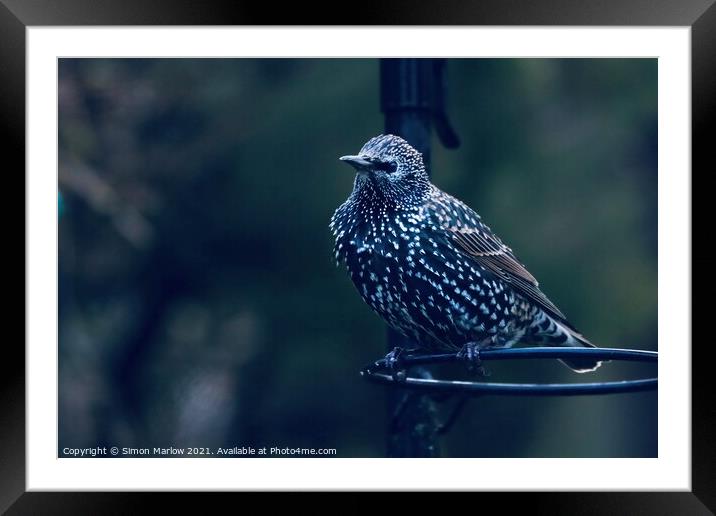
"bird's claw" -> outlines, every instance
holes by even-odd
[[[401,382],[405,380],[407,375],[402,363],[401,357],[404,352],[403,348],[396,347],[384,357],[383,361],[387,368],[390,372],[394,381],[397,382]]]
[[[467,342],[458,353],[457,356],[460,360],[464,362],[469,373],[484,377],[491,375],[484,367],[480,358],[480,354],[479,343],[475,342]]]

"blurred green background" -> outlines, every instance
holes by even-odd
[[[361,301],[344,270],[334,267],[328,220],[352,189],[353,173],[336,158],[356,152],[367,139],[382,132],[377,59],[60,59],[59,64],[59,186],[64,207],[59,225],[59,447],[103,446],[248,446],[333,447],[340,457],[384,457],[387,419],[384,388],[362,381],[357,371],[385,353],[385,329],[379,318]],[[540,281],[541,287],[583,333],[600,346],[657,350],[657,59],[461,59],[448,61],[448,113],[463,143],[460,149],[447,151],[433,138],[433,182],[475,208]],[[657,394],[653,393],[551,398],[485,397],[470,402],[454,428],[440,443],[443,457],[638,457],[657,456]],[[575,381],[621,379],[656,374],[653,365],[610,363],[588,377],[578,376],[559,364],[539,361],[490,364],[491,380]]]

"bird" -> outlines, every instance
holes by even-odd
[[[557,306],[540,290],[538,282],[513,252],[483,221],[480,215],[460,200],[437,187],[431,182],[421,153],[400,136],[383,134],[367,140],[357,155],[348,155],[338,158],[356,170],[352,193],[333,213],[329,226],[335,240],[333,251],[337,266],[344,265],[361,298],[391,327],[414,343],[415,348],[408,351],[417,353],[455,352],[467,361],[479,361],[479,350],[511,347],[518,343],[537,346],[596,347],[570,323]],[[595,370],[602,362],[589,357],[569,357],[561,361],[571,369],[581,373]],[[385,357],[394,363],[405,350],[395,349]]]

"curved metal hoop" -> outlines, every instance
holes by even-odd
[[[471,395],[487,394],[508,395],[560,396],[622,393],[655,390],[657,386],[657,378],[605,382],[583,383],[503,383],[429,379],[412,377],[397,380],[390,372],[384,358],[361,370],[362,376],[373,382],[435,392],[452,392]],[[549,359],[583,357],[593,358],[598,360],[654,362],[658,362],[658,353],[648,351],[606,348],[566,348],[543,347],[539,348],[489,349],[481,350],[479,356],[482,361],[520,359]],[[457,354],[436,354],[432,355],[410,355],[400,358],[400,366],[406,368],[417,365],[421,365],[454,362],[461,360]]]

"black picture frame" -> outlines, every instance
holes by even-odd
[[[369,2],[359,5],[342,3],[284,3],[280,9],[270,5],[235,1],[147,0],[0,0],[0,125],[5,159],[14,158],[5,173],[25,169],[25,31],[28,26],[76,25],[246,25],[316,24],[487,25],[691,26],[692,34],[692,177],[713,171],[713,161],[708,159],[710,129],[714,128],[714,108],[716,97],[716,5],[713,0],[605,0],[598,2],[575,2],[571,0],[521,0],[455,1],[439,2]],[[692,339],[692,492],[597,493],[569,493],[481,494],[480,505],[486,507],[488,497],[499,503],[502,511],[528,504],[532,513],[565,514],[710,514],[716,510],[716,405],[709,381],[708,339]],[[0,500],[0,512],[9,508],[8,514],[106,514],[138,512],[157,496],[166,496],[140,493],[25,493],[25,354],[17,339],[5,339],[0,395]],[[6,199],[22,199],[23,207],[15,208],[4,202],[8,222],[16,220],[19,209],[24,210],[25,188],[24,173],[11,175],[22,193],[5,191]],[[25,270],[26,257],[24,243],[22,253],[13,248],[4,254]],[[693,322],[701,320],[707,303],[692,302]],[[9,297],[13,310],[24,310],[24,284],[22,302]],[[696,228],[703,219],[695,213],[691,217]],[[707,262],[696,259],[691,263],[701,269]],[[183,496],[182,507],[189,508]],[[698,284],[697,292],[706,290]]]

